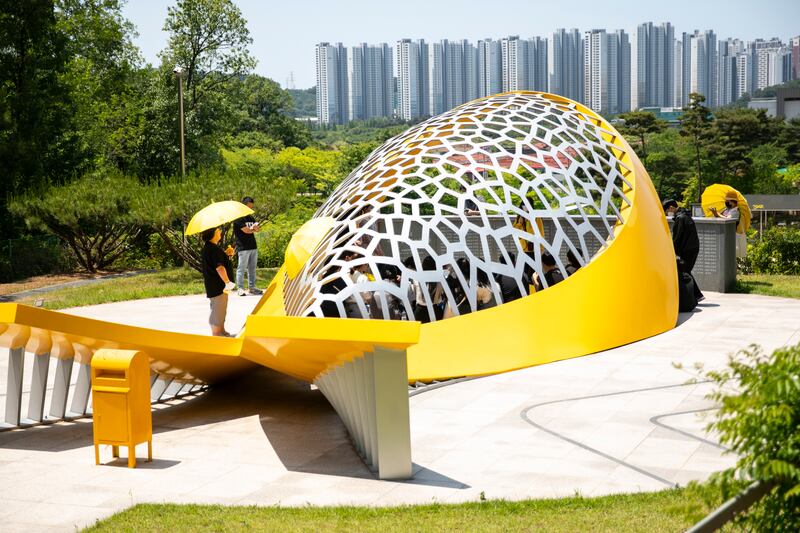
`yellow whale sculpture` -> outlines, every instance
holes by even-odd
[[[153,371],[189,383],[211,383],[258,363],[311,383],[334,366],[380,348],[407,348],[409,381],[496,373],[602,351],[672,329],[677,319],[677,276],[668,227],[651,181],[633,150],[616,130],[592,110],[560,96],[536,92],[512,92],[476,100],[421,123],[378,148],[346,179],[315,216],[335,220],[303,264],[279,271],[238,338],[220,338],[160,331],[104,322],[15,304],[0,304],[0,345],[87,363],[98,348],[132,348],[147,352]],[[542,258],[549,253],[559,271],[566,271],[566,252],[576,257],[582,268],[558,284],[548,288]],[[495,274],[506,275],[518,285],[523,297],[504,303],[497,285],[485,279]],[[496,305],[483,309],[474,295],[480,283],[489,287]],[[539,278],[544,290],[527,295],[526,272]],[[442,310],[450,304],[455,317],[442,319]],[[341,317],[358,315],[375,319],[331,318],[326,309]],[[325,289],[338,283],[342,290],[335,294]]]

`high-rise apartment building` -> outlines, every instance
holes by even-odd
[[[547,41],[539,37],[528,39],[521,39],[517,36],[511,36],[501,40],[502,74],[502,91],[531,90],[547,91]]]
[[[584,95],[584,46],[582,36],[578,29],[572,29],[568,31],[564,29],[557,29],[552,35],[548,44],[547,52],[548,56],[548,91],[578,101],[583,101]]]
[[[746,44],[737,39],[726,39],[718,41],[717,64],[717,102],[719,106],[725,106],[730,104],[738,99],[743,94],[739,92],[739,73],[737,59],[739,55],[746,52]]]
[[[511,36],[501,39],[502,63],[502,92],[521,90],[526,88],[528,75],[528,63],[527,59],[529,42],[518,37],[520,36]]]
[[[478,86],[477,91],[478,97],[490,96],[502,92],[502,57],[501,42],[490,39],[479,40],[477,45],[478,63]]]
[[[534,37],[529,40],[528,53],[528,77],[527,88],[531,90],[540,91],[548,91],[548,43],[547,39],[539,37]]]
[[[617,113],[626,111],[630,109],[630,47],[627,34],[621,29],[611,35],[604,30],[596,29],[584,33],[584,92],[583,103],[596,111],[603,113]]]
[[[750,50],[746,50],[737,54],[735,58],[736,80],[736,89],[737,99],[745,94],[752,94],[753,90],[753,71],[752,54]]]
[[[710,30],[703,32],[696,30],[692,33],[683,33],[683,63],[682,67],[683,77],[682,105],[688,105],[689,93],[699,93],[705,96],[705,105],[712,108],[717,106],[717,53],[716,34]]]
[[[784,59],[787,54],[787,50],[781,40],[777,38],[773,38],[769,40],[758,39],[751,43],[752,50],[753,86],[753,90],[759,90],[773,85],[782,84],[785,80],[785,70]]]
[[[638,26],[631,36],[631,78],[630,82],[631,98],[631,109],[637,109],[643,107],[668,107],[674,105],[675,71],[675,62],[674,27],[669,23],[664,23],[658,26],[648,22]]]
[[[612,45],[616,47],[617,67],[617,89],[616,112],[621,113],[626,112],[631,110],[631,67],[632,63],[630,42],[628,34],[622,30],[618,30],[611,36],[613,40]]]
[[[397,66],[398,100],[397,115],[404,120],[410,120],[429,115],[429,108],[427,76],[427,45],[423,39],[414,42],[409,39],[404,39],[396,43],[395,52],[395,58]]]
[[[481,76],[478,49],[466,39],[455,42],[443,40],[437,43],[428,43],[428,59],[427,66],[429,90],[429,111],[431,115],[439,114],[470,100],[478,97],[479,85]]]
[[[790,60],[791,64],[791,79],[793,80],[800,79],[800,36],[791,38],[789,43],[791,58]]]
[[[681,107],[683,104],[682,93],[683,95],[683,42],[679,39],[675,39],[673,44],[674,48],[673,57],[673,100],[671,105],[674,107]]]
[[[348,77],[347,73],[348,59],[347,49],[340,42],[333,45],[327,42],[323,42],[316,45],[315,49],[316,61],[316,87],[317,113],[318,121],[322,124],[339,124],[344,123],[349,119],[348,102]]]
[[[374,46],[364,43],[351,48],[348,60],[348,104],[350,120],[364,120],[376,117],[393,117],[395,84],[394,79],[392,52],[390,47],[384,43]]]

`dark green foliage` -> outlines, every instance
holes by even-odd
[[[287,89],[293,101],[293,107],[290,114],[294,117],[316,117],[316,87],[310,87],[312,88],[299,90],[297,89]]]
[[[654,113],[643,111],[632,111],[620,114],[618,118],[624,121],[619,127],[620,132],[626,135],[636,138],[639,142],[640,152],[640,156],[644,158],[647,154],[646,147],[646,135],[663,131],[666,127],[666,122],[657,118]]]
[[[93,174],[60,186],[52,186],[41,192],[30,193],[11,202],[9,206],[12,212],[24,220],[29,228],[49,232],[59,237],[73,252],[81,267],[92,273],[110,266],[129,248],[131,239],[139,233],[139,227],[130,212],[140,187],[135,179],[116,174]]]
[[[139,225],[159,235],[163,248],[195,270],[201,269],[200,253],[202,246],[198,236],[184,237],[184,229],[193,215],[212,201],[239,200],[246,195],[256,198],[256,219],[269,220],[288,209],[297,202],[297,193],[302,190],[302,183],[290,178],[253,174],[243,171],[221,172],[217,170],[190,174],[186,179],[174,178],[152,183],[142,187],[131,209],[131,215]],[[233,240],[228,226],[223,236],[223,247]]]
[[[689,102],[688,106],[684,108],[680,123],[680,133],[690,139],[693,145],[695,152],[695,159],[696,177],[698,181],[697,194],[696,201],[699,202],[701,192],[706,184],[703,180],[702,168],[703,168],[702,154],[709,138],[712,120],[710,110],[704,105],[705,97],[701,94],[692,92],[689,96]]]
[[[418,121],[407,122],[392,118],[374,118],[369,120],[355,121],[342,125],[317,126],[312,132],[313,139],[321,144],[338,148],[342,144],[373,142],[381,143],[390,138],[403,132]]]
[[[768,143],[776,138],[778,131],[778,123],[767,116],[765,110],[741,109],[721,109],[715,115],[706,139],[708,151],[717,162],[720,181],[730,184],[745,194],[753,191],[753,160],[750,152],[755,148]]]
[[[763,232],[760,239],[753,238],[749,247],[747,256],[744,261],[743,268],[746,272],[773,274],[800,274],[800,229],[787,227],[772,227]]]
[[[0,284],[43,274],[72,272],[77,265],[73,254],[57,237],[50,235],[27,235],[22,237],[0,242]]]
[[[293,234],[299,227],[313,216],[315,208],[298,204],[287,212],[279,214],[262,226],[262,230],[257,236],[257,241],[259,253],[258,262],[258,267],[280,267],[284,261],[285,250]]]
[[[73,109],[69,88],[63,78],[67,68],[66,36],[58,30],[54,2],[47,0],[0,0],[0,158],[3,175],[0,181],[0,230],[7,237],[14,226],[5,207],[8,195],[32,186],[39,186],[51,179],[65,179],[81,165],[77,138],[68,130]]]
[[[747,513],[739,519],[739,526],[758,531],[781,532],[795,532],[800,530],[800,345],[778,349],[768,356],[755,346],[732,357],[726,369],[707,374],[717,385],[717,390],[709,396],[721,406],[710,428],[719,433],[721,442],[731,448],[739,457],[735,468],[723,474],[723,482],[736,479],[753,480],[774,484],[774,488]]]
[[[231,83],[230,95],[233,101],[239,104],[241,111],[241,117],[233,134],[237,136],[244,134],[262,133],[265,139],[273,139],[284,146],[307,147],[310,141],[310,133],[306,125],[294,119],[290,114],[293,104],[289,92],[284,90],[274,81],[257,75],[249,75],[242,81],[237,80]],[[249,146],[260,146],[259,142],[253,142]]]

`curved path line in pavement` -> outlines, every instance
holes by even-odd
[[[665,424],[659,420],[669,417],[702,412],[719,409],[715,406],[710,408],[706,408],[682,411],[678,412],[672,412],[654,416],[649,419],[650,422],[664,429],[675,432],[687,437],[697,440],[701,442],[725,451],[729,451],[731,449],[719,443],[696,435],[672,426]]]
[[[523,420],[534,427],[562,440],[623,466],[671,487],[678,487],[678,485],[656,474],[616,457],[550,429],[532,420],[528,414],[533,410],[543,406],[574,401],[607,397],[675,388],[711,382],[709,380],[684,383],[636,389],[600,394],[547,401],[530,406],[522,410],[520,415]],[[662,417],[668,415],[658,415]],[[655,424],[662,426],[664,424]]]

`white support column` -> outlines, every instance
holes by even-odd
[[[165,390],[162,396],[163,399],[168,399],[173,398],[178,395],[179,391],[182,389],[184,384],[181,382],[170,380],[169,386]]]
[[[90,363],[81,363],[78,370],[78,378],[74,389],[70,412],[80,416],[85,415],[87,411],[91,389],[91,368]]]
[[[375,405],[375,391],[374,370],[374,354],[370,352],[365,354],[363,361],[362,378],[364,385],[363,389],[365,393],[367,403],[370,407]],[[378,443],[376,417],[375,408],[369,407],[367,414],[368,418],[367,425],[370,437],[370,441],[372,461],[371,467],[373,471],[378,471]]]
[[[71,358],[59,358],[57,362],[56,372],[54,382],[54,387],[51,396],[49,417],[56,419],[62,419],[65,417],[71,377],[74,360]]]
[[[50,353],[47,352],[34,355],[28,411],[28,419],[34,422],[41,422],[43,418],[47,384],[47,379],[49,371],[50,357]]]
[[[367,353],[363,356],[332,368],[315,380],[315,384],[331,403],[343,421],[366,464],[377,470],[380,479],[409,479],[412,473],[406,354],[405,350],[395,350],[377,347],[374,353]]]
[[[410,440],[410,419],[409,415],[407,363],[405,350],[395,350],[376,346],[374,354],[374,379],[376,428],[379,446],[378,463],[378,470],[381,479],[409,479],[412,475],[412,466]]]
[[[165,391],[172,381],[172,378],[167,377],[159,376],[156,380],[151,387],[151,402],[155,402],[160,400]]]
[[[22,392],[24,364],[24,346],[17,348],[10,348],[8,352],[9,356],[6,389],[5,422],[14,426],[18,426],[20,422],[21,412]]]

